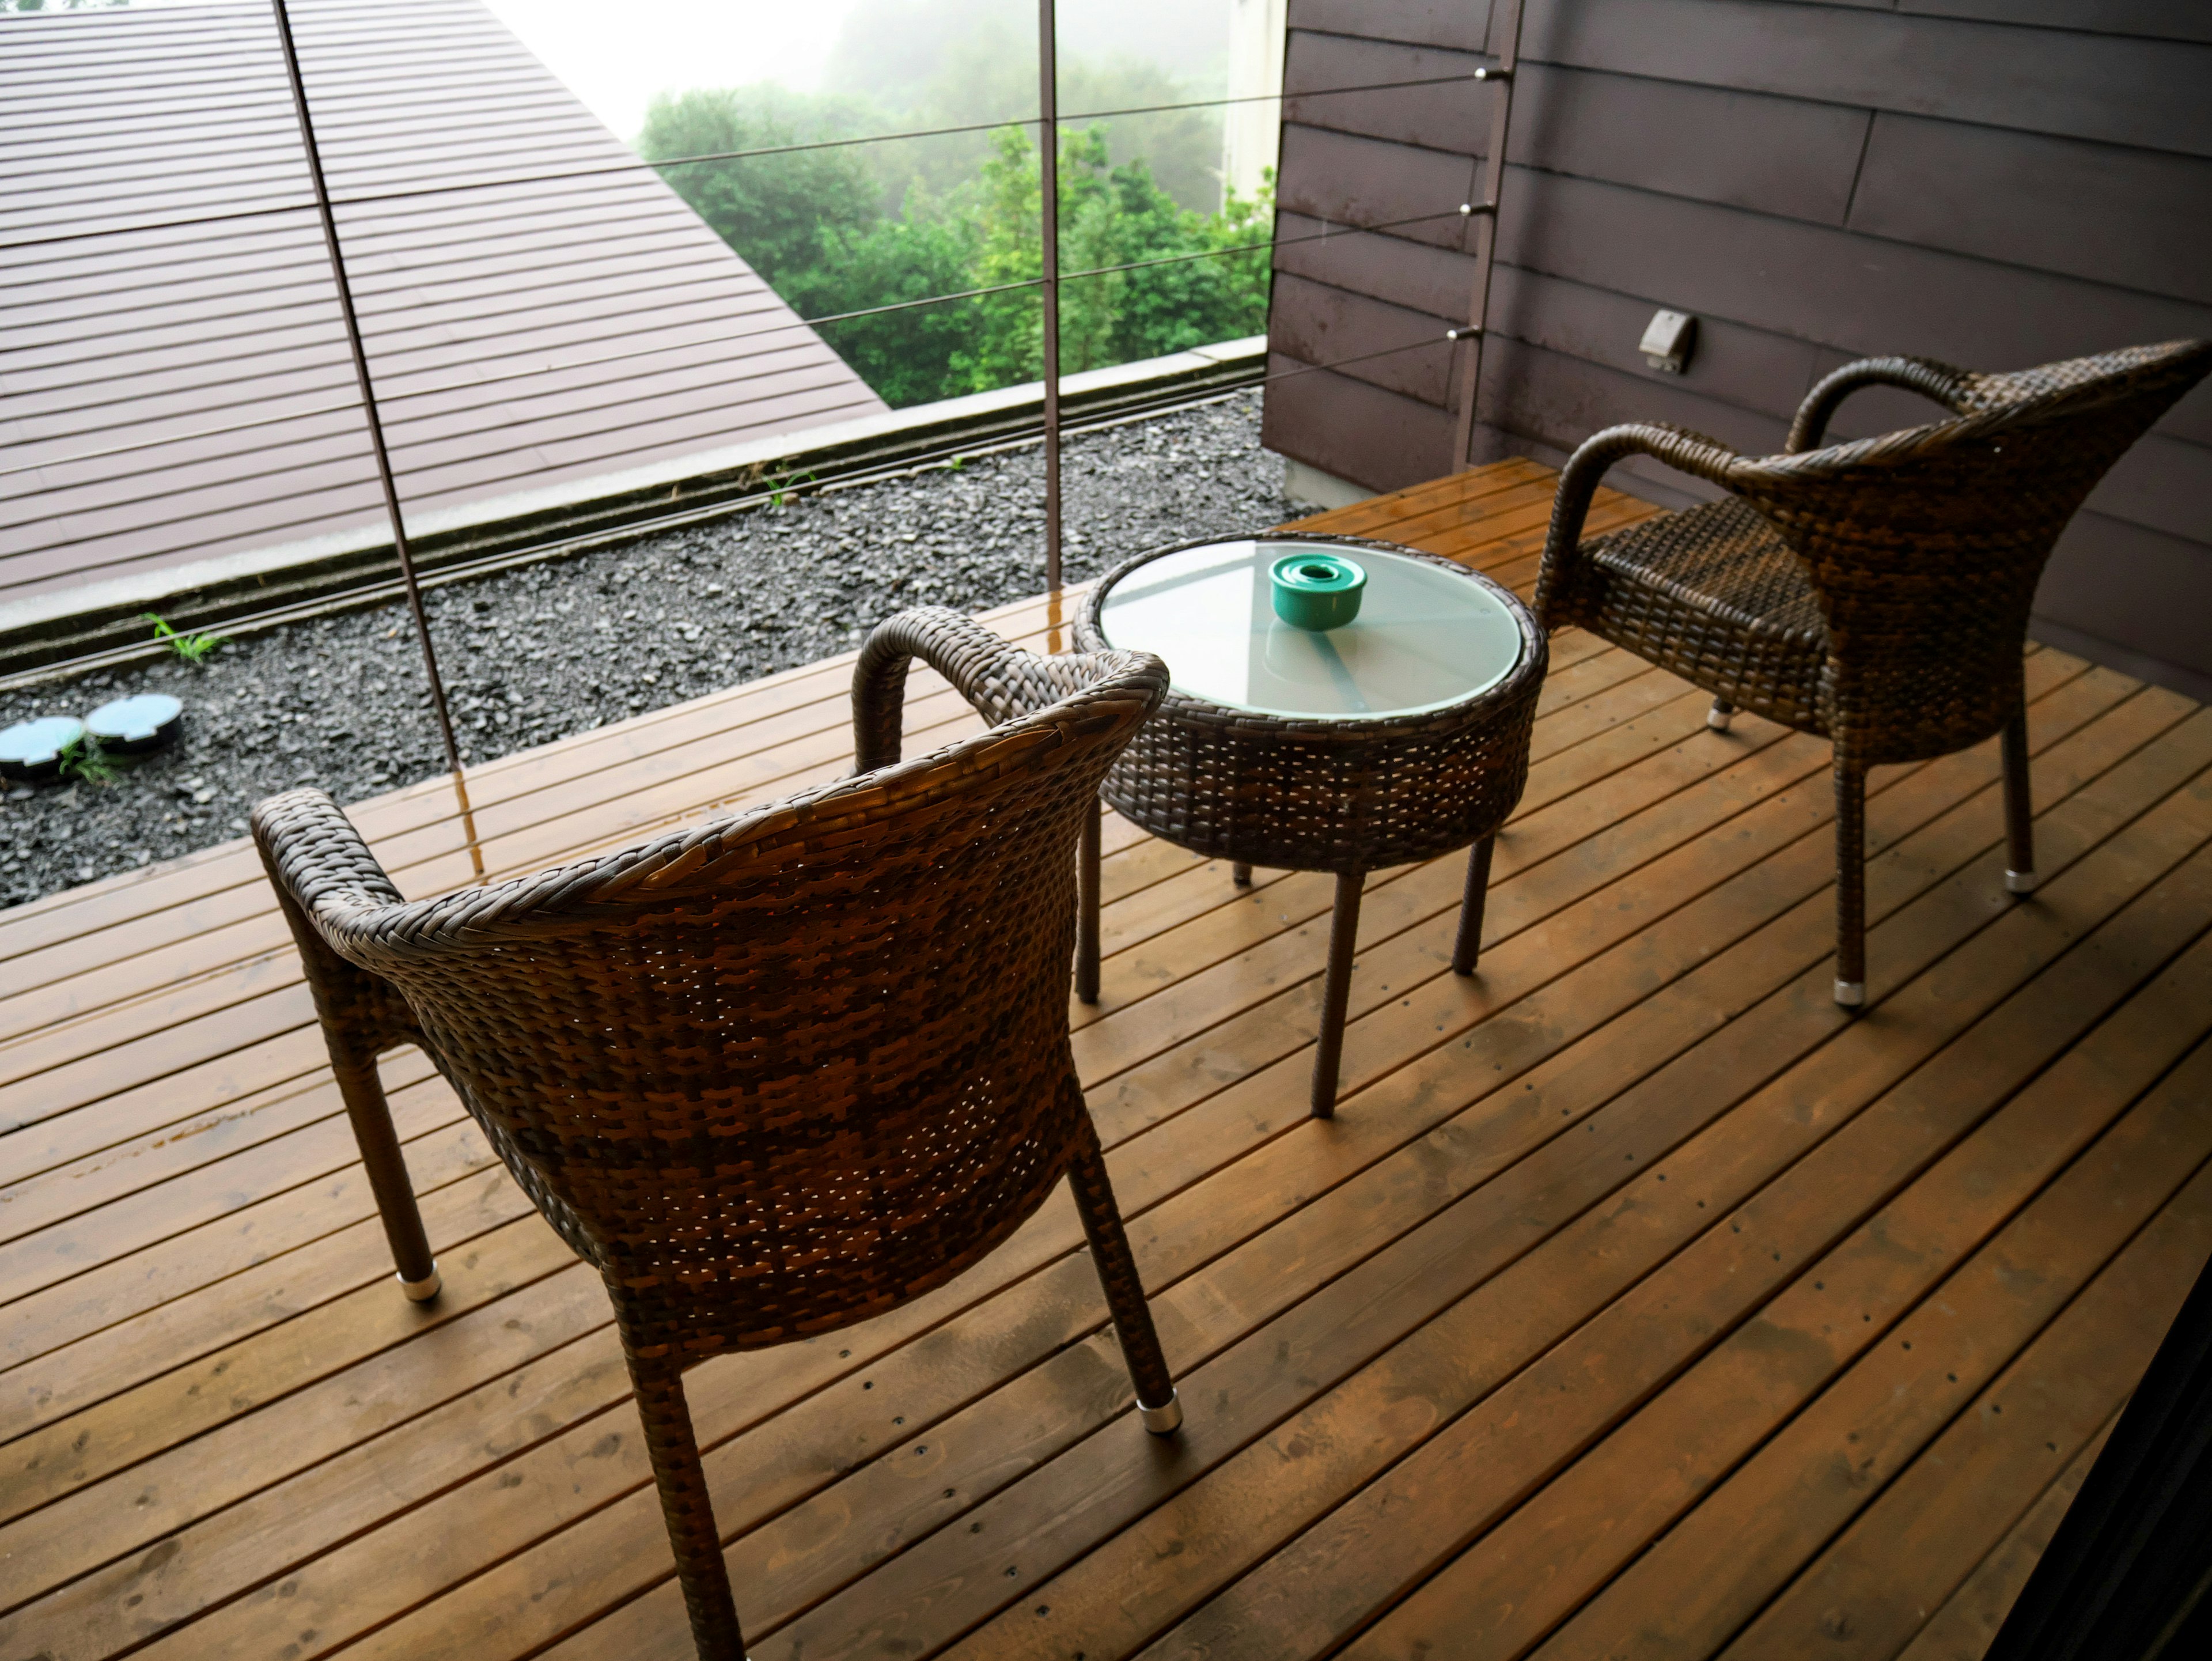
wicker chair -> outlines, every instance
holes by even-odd
[[[2021,662],[2033,595],[2057,538],[2097,481],[2133,442],[2212,368],[2212,342],[2179,342],[2112,352],[2011,374],[1981,374],[1917,358],[1873,358],[1841,368],[1817,384],[1799,409],[1782,455],[1747,459],[1696,433],[1660,424],[1625,424],[1598,433],[1577,449],[1560,478],[1536,593],[1536,611],[1548,628],[1578,624],[1715,694],[1714,727],[1740,708],[1833,741],[1838,846],[1836,1001],[1849,1007],[1864,1002],[1864,778],[1870,765],[1933,758],[2002,733],[2010,891],[2024,894],[2035,884]],[[1731,493],[1722,500],[1583,542],[1580,532],[1600,478],[1616,460],[1645,453]],[[1880,383],[1910,388],[1947,406],[1954,420],[1817,449],[1832,412],[1850,391]]]
[[[1106,771],[1166,691],[1165,666],[1141,653],[1043,658],[1012,647],[950,611],[903,612],[873,631],[854,673],[857,776],[614,854],[478,890],[405,904],[342,812],[319,791],[295,791],[259,804],[254,835],[305,963],[337,1077],[408,1295],[434,1297],[440,1284],[374,1068],[378,1051],[415,1042],[436,1062],[509,1170],[563,1239],[605,1277],[700,1655],[735,1661],[744,1647],[679,1375],[711,1354],[790,1342],[879,1315],[951,1280],[1007,1238],[1067,1176],[1148,1429],[1169,1434],[1182,1418],[1073,1067],[1066,1020],[1078,836]],[[990,732],[896,765],[909,656],[934,666],[994,725]]]

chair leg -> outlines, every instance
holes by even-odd
[[[1100,998],[1100,869],[1103,808],[1094,796],[1085,819],[1079,843],[1078,883],[1078,939],[1075,985],[1077,997],[1085,1004],[1096,1005]]]
[[[1486,893],[1494,847],[1494,837],[1486,837],[1474,843],[1470,855],[1461,916],[1452,965],[1455,973],[1466,977],[1474,973],[1479,957]]]
[[[1337,873],[1324,1001],[1311,1086],[1310,1111],[1314,1118],[1333,1118],[1340,1074],[1341,1046],[1363,893],[1364,873]]]
[[[352,1056],[344,1040],[325,1027],[337,1080],[395,1262],[397,1277],[409,1299],[423,1303],[437,1296],[442,1280],[430,1248],[374,1056]]]
[[[1069,1181],[1135,1390],[1142,1422],[1147,1431],[1162,1436],[1174,1433],[1182,1423],[1182,1413],[1127,1242],[1096,1133],[1086,1115],[1082,1122],[1078,1149],[1069,1169]]]
[[[1708,711],[1706,723],[1709,728],[1718,731],[1728,731],[1736,708],[1727,700],[1717,697]]]
[[[664,1360],[641,1358],[631,1351],[625,1334],[624,1348],[697,1652],[702,1661],[746,1661],[743,1638],[678,1368]]]
[[[1253,867],[1249,862],[1237,861],[1232,863],[1232,879],[1237,886],[1249,887],[1252,884]]]
[[[2008,891],[2026,895],[2036,887],[2037,877],[2034,865],[2032,797],[2026,714],[2023,709],[2003,728],[2001,741],[2008,857],[2004,880]]]
[[[1847,760],[1838,752],[1834,765],[1837,841],[1837,938],[1834,997],[1837,1003],[1848,1007],[1862,1007],[1865,1000],[1865,772],[1864,765]]]

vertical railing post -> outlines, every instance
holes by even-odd
[[[459,795],[465,833],[479,875],[483,871],[464,782],[462,765],[404,518],[357,313],[350,287],[285,0],[270,0],[289,77],[301,137],[342,319],[348,339],[367,426],[403,579],[417,630],[434,710]]]
[[[1497,71],[1478,71],[1479,79],[1495,81],[1481,193],[1471,205],[1477,220],[1474,273],[1467,327],[1453,336],[1467,343],[1455,438],[1455,472],[1472,466],[1480,374],[1487,332],[1487,313],[1498,237],[1504,173],[1522,20],[1522,0],[1504,0],[1492,16],[1492,34],[1504,37],[1498,44]]]
[[[1045,494],[1046,579],[1048,590],[1058,590],[1062,581],[1060,416],[1059,214],[1057,169],[1056,0],[1039,0],[1039,52],[1042,319]]]

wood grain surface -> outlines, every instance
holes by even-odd
[[[1304,1101],[1331,897],[1325,878],[1263,870],[1240,890],[1223,867],[1109,824],[1101,1002],[1070,1005],[1078,1062],[1189,1419],[1172,1444],[1145,1437],[1065,1196],[969,1275],[885,1318],[825,1339],[708,1363],[690,1399],[756,1658],[1880,1655],[1963,1661],[1986,1646],[2212,1240],[2212,711],[2048,648],[2027,661],[2043,885],[2025,903],[2002,893],[1998,760],[1990,747],[1872,776],[1869,1007],[1853,1018],[1828,996],[1832,807],[1825,745],[1747,718],[1718,734],[1686,686],[1595,639],[1557,640],[1522,809],[1498,839],[1480,974],[1449,973],[1460,861],[1375,873],[1364,902],[1338,1119],[1310,1122]],[[0,915],[0,1658],[684,1658],[690,1636],[604,1291],[535,1215],[422,1056],[387,1056],[386,1081],[447,1289],[427,1308],[400,1298],[291,952],[251,850],[234,843]],[[849,766],[848,659],[836,659],[487,765],[468,778],[488,871],[509,873],[830,777]],[[1551,502],[1549,473],[1516,459],[1304,522],[1449,553],[1526,589]],[[449,783],[432,781],[349,810],[410,895],[472,879]],[[908,750],[971,730],[965,706],[917,673]],[[1006,606],[988,620],[1012,639],[1066,645],[1067,595]],[[1650,511],[1608,492],[1601,524]]]

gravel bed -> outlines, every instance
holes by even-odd
[[[977,611],[1042,591],[1042,452],[1032,447],[894,480],[789,501],[568,559],[434,589],[425,600],[465,760],[478,763],[849,649],[879,618],[918,603]],[[229,840],[245,831],[250,804],[279,790],[312,783],[349,802],[444,771],[417,645],[404,605],[392,604],[228,641],[198,666],[173,659],[0,693],[0,727],[46,714],[83,715],[107,700],[141,691],[170,691],[186,705],[181,740],[101,782],[9,787],[0,798],[0,907]],[[1283,464],[1260,448],[1257,399],[1249,395],[1070,439],[1063,452],[1064,560],[1070,580],[1086,578],[1136,551],[1187,538],[1263,527],[1306,512],[1282,496]]]

